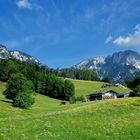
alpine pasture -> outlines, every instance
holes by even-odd
[[[90,140],[113,140],[136,140],[140,139],[140,98],[128,98],[99,101],[87,102],[83,103],[71,104],[67,103],[66,105],[60,105],[60,100],[53,99],[43,95],[38,94],[37,93],[35,97],[36,101],[34,105],[28,110],[16,108],[12,106],[11,101],[4,98],[3,92],[5,88],[5,83],[0,83],[0,111],[1,109],[0,118],[0,139],[3,140],[32,140],[30,139],[39,140]],[[77,81],[74,80],[76,87],[76,95],[79,89],[79,96],[83,92],[87,93],[94,90],[88,88],[89,83],[93,84],[94,83],[85,81],[85,87],[83,80],[83,85],[81,85],[82,81],[78,84],[88,89],[88,92],[83,90],[80,91]],[[96,84],[99,88],[101,84],[100,82],[98,86],[96,82]]]

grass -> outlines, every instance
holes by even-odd
[[[14,108],[9,100],[5,100],[5,99],[2,93],[5,88],[5,84],[1,82],[0,87],[0,112],[1,110],[0,117],[0,140],[47,140],[94,140],[136,140],[140,139],[140,98],[129,98],[113,100],[108,100],[92,102],[82,103],[72,105],[68,104],[60,107],[60,101],[41,95],[37,95],[35,103],[30,110],[23,110],[18,108]]]
[[[76,96],[87,95],[88,95],[95,92],[95,91],[100,90],[105,90],[112,89],[119,93],[124,92],[130,91],[131,90],[127,88],[127,89],[122,88],[118,87],[114,87],[114,86],[110,88],[102,88],[102,85],[106,83],[103,82],[91,81],[77,80],[73,79],[69,79],[75,86],[75,88]]]

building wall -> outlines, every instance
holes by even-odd
[[[102,98],[103,100],[108,99],[116,99],[117,97],[117,95],[115,94],[110,93],[106,93],[102,95]]]

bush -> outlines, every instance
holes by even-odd
[[[70,105],[71,104],[75,104],[76,102],[76,98],[73,96],[69,98]]]
[[[64,81],[63,79],[59,78],[52,74],[50,74],[47,76],[46,83],[46,95],[51,96],[49,97],[65,100],[70,100],[68,99],[72,96],[74,96],[75,92],[75,90],[74,85],[71,81],[67,80]]]
[[[69,98],[74,96],[75,94],[75,89],[74,85],[71,81],[67,80],[65,80],[64,87],[64,98],[67,100],[69,100]]]
[[[34,103],[34,99],[32,98],[30,93],[32,93],[33,85],[31,81],[27,80],[25,76],[23,74],[19,73],[15,74],[13,74],[11,75],[9,80],[8,81],[6,89],[4,92],[5,97],[9,99],[13,100],[13,105],[21,108],[28,108]]]
[[[138,85],[134,90],[134,91],[136,94],[136,96],[140,96],[140,85]]]
[[[139,77],[135,77],[132,81],[128,81],[126,82],[127,86],[128,87],[132,89],[133,90],[138,86],[140,85],[140,75]]]
[[[45,93],[46,83],[46,77],[45,73],[41,71],[42,72],[36,72],[34,79],[35,92],[37,92],[43,94]]]
[[[136,95],[136,93],[131,91],[129,97],[135,97]]]
[[[81,98],[82,103],[83,102],[87,102],[88,100],[88,98],[86,96],[82,95]]]
[[[61,78],[56,78],[56,79],[53,89],[52,93],[55,98],[61,99],[65,99],[64,92],[64,80],[60,79]]]
[[[77,97],[76,100],[76,101],[87,102],[88,100],[87,96],[82,95],[82,96]]]
[[[55,75],[51,74],[49,74],[46,79],[46,87],[45,91],[46,93],[45,94],[51,97],[53,97],[52,90],[53,92],[54,85],[57,77]]]
[[[32,91],[33,87],[33,85],[31,81],[28,81],[24,75],[20,73],[16,73],[18,74],[12,74],[9,79],[7,83],[6,90],[4,92],[5,97],[8,99],[14,100],[17,95],[22,92],[28,92]]]
[[[14,100],[13,106],[14,105],[16,107],[25,108],[23,109],[28,109],[30,106],[31,108],[31,106],[34,102],[34,98],[32,98],[31,94],[27,93],[26,93],[22,92],[24,93],[19,93]]]
[[[63,99],[64,97],[64,80],[61,79],[52,74],[50,74],[47,76],[46,83],[46,95],[47,95],[54,98]]]

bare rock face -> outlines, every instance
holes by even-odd
[[[114,82],[123,81],[121,82],[132,79],[135,76],[140,76],[140,55],[136,52],[130,50],[126,50],[126,51],[117,52],[111,55],[112,56],[107,56],[106,58],[102,57],[98,57],[91,59],[87,59],[76,65],[72,67],[78,69],[86,68],[97,72],[100,77],[102,78],[106,76],[109,76]]]
[[[0,58],[4,58],[3,59],[11,57],[10,53],[5,46],[1,45],[0,46]]]
[[[0,46],[0,59],[4,59],[13,58],[17,59],[21,61],[26,61],[38,63],[40,62],[34,57],[27,54],[23,52],[15,50],[17,51],[13,50],[15,51],[12,51],[8,50],[5,46],[1,45]]]

